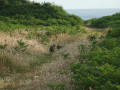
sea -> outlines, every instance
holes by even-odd
[[[120,13],[120,8],[111,8],[109,9],[64,9],[68,12],[67,13],[76,15],[80,17],[84,20],[88,20],[94,18],[100,18],[100,17],[112,15],[116,13]]]

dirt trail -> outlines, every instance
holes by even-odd
[[[69,69],[71,63],[75,63],[79,61],[76,59],[76,55],[78,55],[78,45],[82,44],[87,46],[90,45],[90,42],[86,36],[87,35],[83,35],[76,37],[72,37],[61,35],[59,36],[58,37],[56,43],[61,42],[59,43],[64,43],[64,47],[62,49],[58,50],[56,50],[54,54],[51,56],[55,58],[56,59],[50,62],[49,62],[37,67],[32,71],[23,75],[21,74],[7,78],[9,82],[11,82],[12,83],[8,85],[17,90],[51,90],[50,87],[47,86],[47,84],[53,84],[51,83],[60,84],[65,84],[65,90],[73,90],[71,84],[70,85],[72,75],[72,71],[71,73]],[[68,53],[71,55],[67,58],[63,58],[65,57],[61,54],[64,53]],[[94,29],[87,28],[88,33],[93,32]],[[100,32],[101,34],[103,33],[101,32]],[[18,78],[18,82],[17,80]]]
[[[95,28],[85,27],[86,30],[90,33],[95,34],[93,33],[98,33],[98,35],[107,35],[105,34],[109,31],[108,30],[112,29],[108,27],[109,28]]]
[[[66,85],[65,90],[72,90],[72,87],[70,83],[71,82],[71,78],[72,74],[69,69],[70,68],[70,64],[73,63],[78,62],[79,61],[75,58],[78,53],[78,45],[82,44],[87,45],[89,45],[90,44],[88,39],[87,39],[83,37],[83,39],[80,35],[80,37],[75,38],[75,40],[72,40],[70,44],[70,41],[69,44],[65,44],[63,48],[60,50],[56,50],[54,54],[51,56],[55,57],[55,60],[51,61],[53,62],[46,63],[41,66],[39,66],[32,72],[28,73],[25,75],[24,76],[25,79],[21,80],[16,86],[15,84],[15,88],[19,90],[32,90],[30,89],[39,90],[50,90],[50,88],[46,85],[49,84],[55,83],[60,84],[64,84]],[[68,53],[71,55],[68,58],[64,58],[61,53]]]

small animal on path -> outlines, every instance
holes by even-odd
[[[51,53],[55,51],[55,46],[57,45],[53,44],[52,47],[51,45],[49,49],[50,53]]]
[[[57,47],[57,49],[61,49],[63,47],[58,44]]]

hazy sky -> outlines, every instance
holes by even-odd
[[[50,2],[55,4],[58,5],[62,6],[64,9],[83,9],[98,8],[120,8],[120,0],[31,0],[29,1],[41,2],[45,2],[43,1],[48,2]]]

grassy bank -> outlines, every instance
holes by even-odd
[[[94,35],[90,38],[91,44],[88,49],[86,46],[82,45],[79,46],[79,48],[80,54],[76,57],[79,59],[79,63],[71,65],[71,71],[74,73],[73,78],[74,79],[73,82],[76,87],[74,88],[78,89],[83,90],[81,89],[89,90],[93,89],[98,90],[119,90],[120,88],[120,80],[119,82],[120,76],[120,61],[119,57],[120,51],[119,53],[120,45],[120,39],[119,41],[120,35],[120,28],[119,26],[120,14],[118,13],[111,16],[108,16],[97,19],[93,19],[86,21],[86,25],[93,27],[102,28],[110,27],[107,34],[98,39]]]

